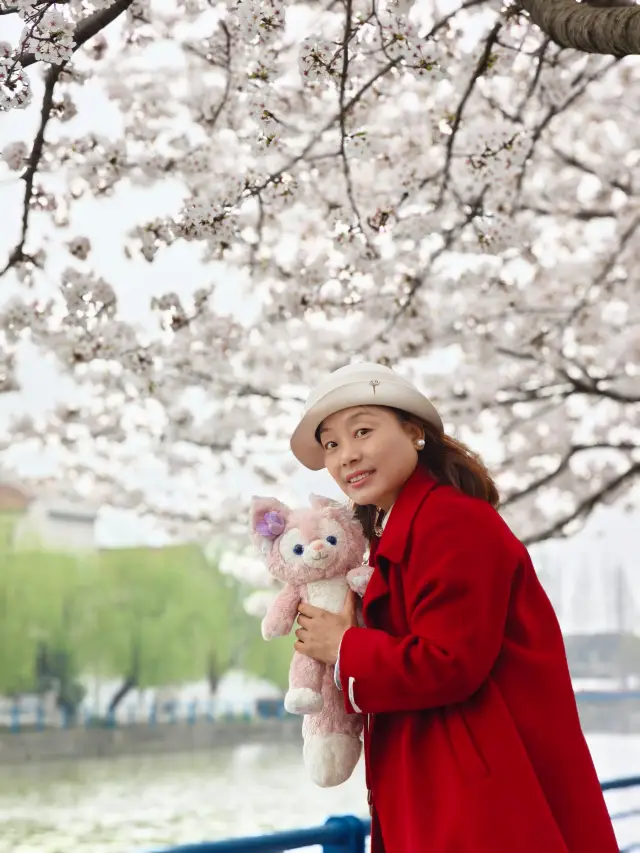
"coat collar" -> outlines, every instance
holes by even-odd
[[[415,517],[424,500],[437,484],[422,465],[418,465],[403,487],[393,506],[393,512],[387,515],[388,521],[380,538],[375,537],[371,545],[369,564],[375,568],[367,586],[362,604],[365,625],[373,626],[377,624],[372,617],[372,605],[389,594],[388,574],[387,567],[381,566],[380,558],[385,558],[392,563],[400,564],[405,556],[411,528]]]
[[[416,515],[425,498],[437,484],[436,480],[429,474],[423,465],[419,464],[404,485],[393,506],[393,512],[388,515],[388,522],[385,526],[376,548],[374,543],[376,558],[383,557],[394,563],[401,562],[405,554],[410,530]]]

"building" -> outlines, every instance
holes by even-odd
[[[630,632],[614,631],[590,634],[566,634],[564,639],[570,671],[573,679],[612,679],[623,685],[632,681],[638,682],[640,678],[640,637]]]
[[[0,479],[0,549],[34,547],[68,551],[91,550],[96,549],[95,528],[97,512],[94,508],[62,500],[55,497],[31,491],[22,485]]]

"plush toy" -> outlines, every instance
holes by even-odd
[[[327,498],[310,495],[311,508],[291,509],[274,498],[254,497],[251,507],[251,528],[254,541],[260,550],[271,575],[286,584],[271,604],[262,622],[262,634],[266,640],[290,634],[297,616],[298,604],[303,601],[333,612],[340,612],[344,606],[350,577],[359,578],[369,569],[362,566],[366,543],[362,528],[350,509]],[[346,714],[341,696],[334,682],[334,667],[323,664],[294,651],[289,674],[289,689],[284,698],[285,709],[290,713],[304,715],[302,729],[304,762],[313,781],[321,787],[335,786],[347,780],[358,762],[361,751],[362,716]]]

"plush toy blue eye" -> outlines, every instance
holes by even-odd
[[[326,537],[326,541],[330,544],[335,546],[337,543],[337,539],[335,536],[331,535]]]
[[[301,544],[296,544],[293,548],[293,552],[297,555],[302,555],[304,551],[304,546]]]

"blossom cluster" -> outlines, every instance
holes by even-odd
[[[275,0],[229,0],[216,6],[191,0],[167,13],[141,2],[129,8],[120,42],[94,42],[57,82],[43,151],[19,138],[5,142],[0,157],[11,174],[35,168],[24,237],[5,264],[21,295],[0,301],[0,391],[10,391],[17,382],[13,358],[25,339],[53,353],[91,401],[84,407],[60,406],[45,425],[16,417],[12,436],[29,440],[54,432],[65,449],[68,467],[97,492],[173,519],[183,529],[231,528],[244,511],[243,496],[218,501],[215,484],[248,466],[267,482],[287,485],[286,439],[310,384],[349,360],[365,358],[393,365],[419,382],[441,411],[448,430],[477,447],[491,447],[489,463],[525,539],[569,531],[598,501],[626,499],[636,478],[640,424],[638,420],[639,298],[634,271],[640,263],[638,158],[640,130],[630,105],[640,85],[640,67],[556,49],[512,9],[463,3],[445,13],[408,2],[360,0],[324,8]],[[21,70],[16,58],[28,49],[50,64],[67,60],[84,17],[108,3],[20,3],[29,39],[0,51],[0,93],[23,91],[5,82]],[[143,328],[127,315],[128,292],[100,262],[105,246],[147,271],[170,260],[172,252],[194,252],[202,262],[203,282],[179,282],[149,296],[149,321]],[[169,212],[152,211],[129,228],[124,246],[111,246],[109,233],[89,233],[74,212],[81,201],[164,191],[169,183],[182,193]],[[119,133],[80,132],[78,89],[94,78],[119,122]],[[141,492],[133,474],[142,457],[161,468],[167,494]],[[167,73],[150,70],[160,45],[172,40],[179,59]],[[29,225],[34,212],[57,225],[49,248]],[[232,291],[253,313],[230,316],[217,307]]]

